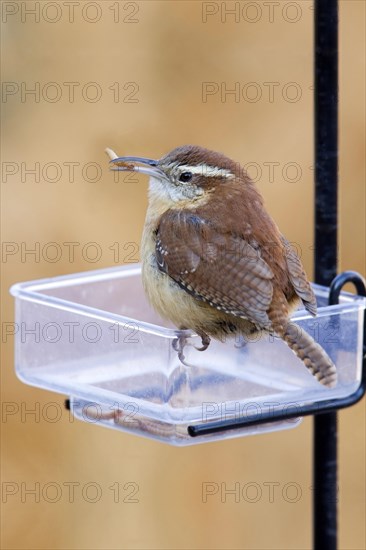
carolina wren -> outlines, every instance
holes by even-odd
[[[312,337],[289,319],[290,314],[301,302],[312,315],[316,315],[316,300],[299,258],[265,209],[262,197],[243,168],[222,154],[198,146],[186,145],[173,150],[159,160],[136,157],[117,157],[111,150],[107,150],[114,170],[133,171],[149,175],[149,202],[141,246],[143,283],[148,299],[161,316],[170,319],[179,329],[191,329],[202,337],[202,351],[208,347],[211,336],[223,341],[227,336],[239,334],[247,337],[258,331],[267,331],[280,336],[297,355],[319,382],[332,388],[337,382],[336,368],[329,356]]]

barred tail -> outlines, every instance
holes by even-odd
[[[319,344],[304,330],[293,322],[287,324],[285,331],[280,335],[288,345],[304,363],[313,375],[322,384],[330,388],[334,387],[337,382],[337,373],[335,365],[327,354]]]

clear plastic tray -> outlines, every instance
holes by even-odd
[[[146,301],[142,286],[140,265],[135,265],[94,271],[17,284],[10,288],[16,302],[15,360],[17,376],[26,383],[71,396],[71,408],[76,417],[86,421],[154,438],[175,445],[185,445],[294,427],[300,420],[271,423],[192,438],[187,431],[187,426],[259,414],[283,407],[297,407],[301,417],[301,407],[306,404],[350,395],[359,387],[361,378],[362,339],[365,298],[342,292],[339,306],[327,306],[328,289],[314,285],[318,303],[318,314],[315,319],[301,309],[293,315],[293,320],[316,339],[332,358],[338,369],[338,385],[330,390],[321,386],[284,342],[269,335],[262,336],[258,341],[244,343],[232,338],[223,344],[213,340],[206,351],[200,352],[193,347],[201,344],[200,338],[190,331],[179,331],[158,317]],[[188,366],[181,363],[172,343],[183,332],[189,339],[183,353]]]

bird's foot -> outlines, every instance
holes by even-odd
[[[240,336],[236,336],[235,339],[234,347],[238,349],[242,349],[246,347],[248,343],[245,338],[241,335]]]
[[[174,340],[172,344],[173,349],[178,353],[178,358],[182,364],[189,367],[193,367],[195,365],[190,364],[185,360],[184,349],[187,345],[191,345],[188,340],[186,336],[181,335]],[[198,347],[194,346],[197,351],[205,351],[209,345],[211,340],[209,336],[204,333],[200,333],[199,335],[202,341],[202,346]]]
[[[179,360],[184,364],[185,357],[183,352],[184,348],[187,344],[188,340],[186,336],[181,335],[174,340],[173,339],[172,345],[173,349],[178,353]]]

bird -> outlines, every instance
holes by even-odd
[[[299,257],[268,212],[258,189],[243,167],[223,154],[195,145],[178,146],[158,160],[132,156],[119,157],[110,149],[106,149],[113,170],[138,172],[150,176],[148,205],[141,244],[142,282],[149,302],[162,317],[170,320],[180,329],[190,329],[202,338],[201,352],[206,350],[212,338],[222,341],[234,336],[252,336],[258,333],[269,333],[281,337],[323,387],[333,388],[337,382],[337,370],[332,360],[321,346],[304,330],[290,319],[291,314],[302,304],[313,317],[317,312],[316,299]],[[183,362],[184,356],[181,348],[180,357]]]

